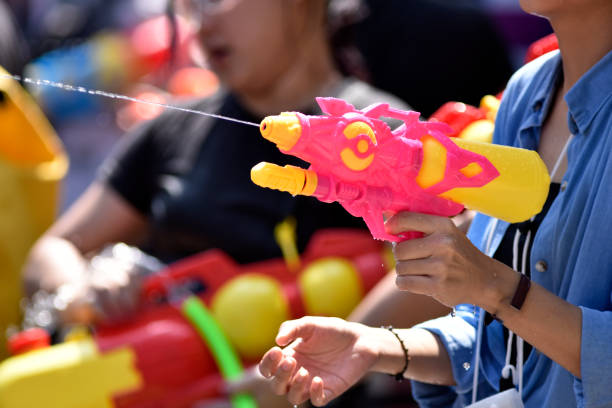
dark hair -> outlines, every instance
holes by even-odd
[[[365,81],[369,81],[370,75],[365,63],[364,57],[357,47],[355,41],[355,26],[367,16],[368,12],[367,8],[362,0],[328,0],[327,24],[329,40],[333,58],[338,68],[342,74],[356,77]]]
[[[328,36],[332,53],[332,56],[337,67],[342,74],[356,77],[366,81],[369,79],[369,73],[361,53],[355,45],[355,32],[354,28],[357,23],[363,20],[367,14],[367,8],[362,0],[327,0],[327,19],[326,23],[328,31]],[[174,56],[177,45],[177,24],[175,16],[175,0],[167,0],[166,14],[170,22],[171,32],[170,44],[173,51],[170,55]],[[172,58],[169,65],[173,65],[172,64]]]

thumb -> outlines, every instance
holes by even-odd
[[[282,347],[286,346],[295,340],[299,338],[303,338],[304,339],[308,338],[314,327],[308,319],[307,317],[296,320],[287,321],[281,324],[279,331],[276,338],[276,343]]]

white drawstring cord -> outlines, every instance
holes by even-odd
[[[523,346],[524,342],[523,338],[517,335],[517,364],[516,368],[518,373],[518,387],[519,395],[522,399],[523,379],[524,350]],[[528,256],[527,256],[530,244],[532,232],[528,230],[523,248],[522,259],[522,265],[521,272],[524,276],[527,270],[527,262]],[[533,221],[535,217],[530,220]]]
[[[523,375],[524,353],[524,342],[523,337],[517,336],[517,367],[516,367],[518,374],[518,389],[519,395],[522,400],[523,380]]]
[[[510,330],[506,356],[506,364],[502,370],[502,376],[507,379],[509,374],[513,376],[513,384],[517,385],[515,381],[515,374],[518,374],[518,388],[519,395],[522,400],[523,378],[523,370],[524,356],[523,349],[524,341],[521,337],[517,335],[517,367],[510,365],[509,361],[511,342],[512,336],[515,334]],[[476,354],[474,369],[472,396],[472,404],[476,403],[480,360],[480,354],[482,338],[482,333],[484,329],[484,311],[481,307],[479,318],[477,331]],[[574,134],[570,134],[550,174],[551,181],[556,174],[566,153],[573,135]],[[529,230],[527,234],[523,250],[521,266],[521,273],[525,272],[528,260],[527,253],[531,239],[531,231]],[[518,245],[520,236],[520,232],[517,228],[513,243],[513,269],[518,270]],[[485,249],[485,254],[489,256],[493,235],[498,223],[498,219],[494,219],[489,232]],[[535,220],[534,216],[531,221]]]
[[[516,368],[510,363],[511,351],[514,335],[513,331],[509,331],[509,335],[508,338],[506,351],[505,364],[503,368],[501,373],[502,377],[507,379],[511,375],[513,385],[517,384]]]
[[[473,385],[472,390],[472,405],[476,402],[477,398],[478,380],[479,374],[480,358],[480,354],[482,339],[482,335],[484,328],[484,319],[485,313],[484,309],[480,308],[479,311],[479,317],[477,330],[476,335],[476,348],[475,353],[476,353],[474,365]],[[499,221],[498,219],[493,219],[493,222],[490,224],[491,228],[488,235],[486,244],[485,249],[485,254],[489,257],[489,252],[492,244],[492,240]]]
[[[516,378],[521,376],[520,372],[517,377],[517,369],[514,365],[510,364],[510,362],[514,332],[509,330],[506,352],[505,360],[505,364],[503,368],[501,373],[502,377],[507,379],[511,374],[512,383],[516,386],[518,382],[518,378]],[[518,271],[518,248],[521,234],[519,229],[517,228],[514,236],[513,243],[513,247],[512,268],[516,271]],[[525,246],[522,251],[525,252]],[[523,260],[525,260],[525,256],[523,256]],[[522,266],[524,267],[524,263]]]
[[[479,313],[479,317],[477,331],[476,335],[477,339],[476,348],[476,354],[474,366],[473,384],[472,393],[472,404],[476,403],[477,397],[478,382],[480,359],[480,353],[482,338],[482,334],[484,327],[484,318],[485,312],[481,307]]]
[[[518,386],[519,395],[522,396],[523,380],[523,372],[524,356],[523,349],[524,341],[520,336],[516,335],[517,343],[516,347],[517,353],[517,359],[516,366],[510,365],[511,348],[512,340],[515,334],[509,330],[505,364],[502,370],[502,377],[507,378],[512,373],[512,381],[513,385]],[[527,269],[528,251],[532,235],[531,230],[528,230],[522,252],[521,270],[518,270],[518,246],[521,234],[519,229],[517,229],[513,241],[513,269],[518,271],[524,275]],[[534,221],[535,217],[529,221]]]
[[[573,138],[573,134],[570,134],[565,144],[556,161],[550,174],[550,177],[551,181],[552,181],[557,172],[559,167],[560,167],[562,161],[565,156],[571,140]]]

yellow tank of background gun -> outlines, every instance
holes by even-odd
[[[0,361],[7,356],[5,331],[9,325],[19,324],[20,318],[19,302],[22,296],[21,285],[21,270],[28,252],[35,241],[51,224],[56,216],[60,182],[66,174],[68,167],[68,160],[61,143],[52,127],[35,102],[16,81],[5,76],[0,76],[0,286]],[[8,75],[5,70],[0,67],[0,73]]]

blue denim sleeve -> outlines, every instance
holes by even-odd
[[[441,341],[446,349],[451,361],[453,376],[456,382],[455,391],[461,393],[472,388],[472,374],[473,372],[471,368],[476,340],[476,329],[478,318],[474,311],[474,306],[465,304],[456,306],[456,315],[453,317],[449,315],[422,323],[416,326],[434,333]]]
[[[463,304],[456,307],[456,317],[447,316],[425,322],[418,325],[416,327],[428,330],[438,337],[447,351],[451,364],[453,374],[456,384],[451,387],[445,387],[413,381],[413,396],[421,408],[456,407],[463,407],[471,402],[475,364],[476,334],[480,309],[475,310],[473,305]],[[478,385],[478,400],[497,392],[487,381],[481,363]]]
[[[610,378],[612,371],[612,312],[596,310],[584,307],[580,307],[582,311],[581,363],[581,379],[574,379],[574,390],[579,406],[586,408],[599,408],[610,407],[612,403],[612,390]]]

